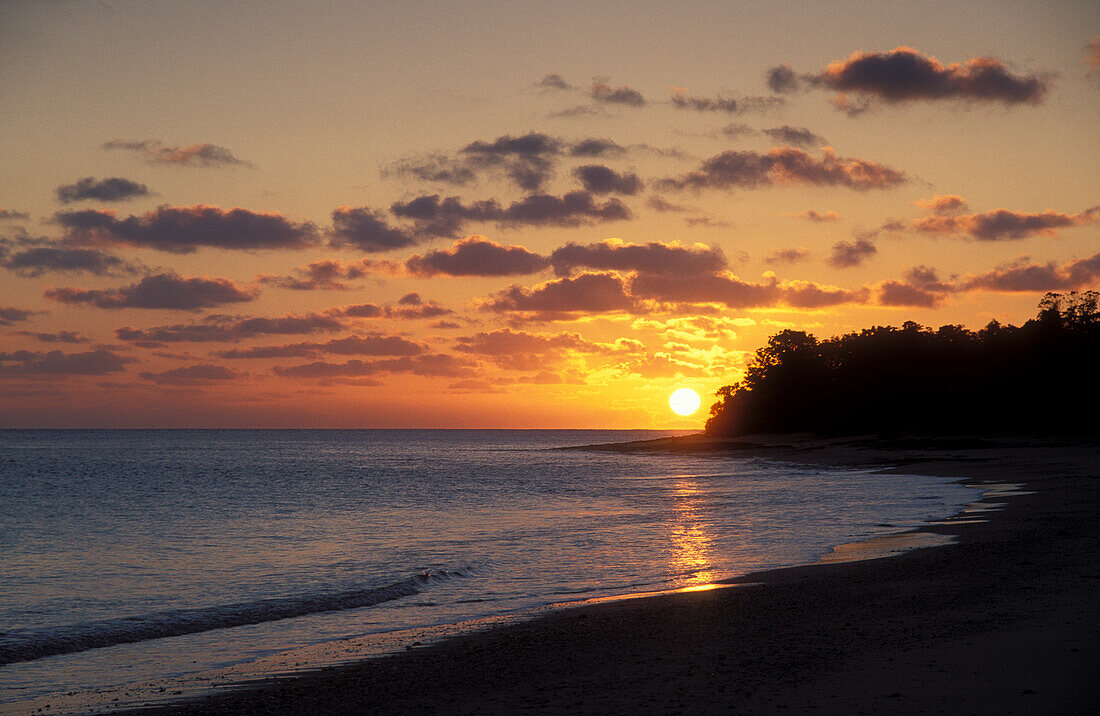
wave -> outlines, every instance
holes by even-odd
[[[46,629],[0,633],[0,666],[104,647],[268,622],[320,613],[365,607],[417,594],[430,583],[468,575],[465,570],[438,570],[419,574],[384,587],[351,590],[335,593],[310,594],[191,609],[171,610]]]

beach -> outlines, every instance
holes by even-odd
[[[701,437],[611,447],[616,450],[722,451],[809,464],[883,467],[901,472],[957,477],[986,488],[986,500],[958,518],[920,528],[917,535],[950,535],[951,544],[858,561],[832,561],[747,575],[726,588],[614,601],[553,611],[537,619],[461,636],[430,645],[409,644],[403,653],[260,684],[154,710],[160,713],[603,713],[1094,713],[1100,704],[1100,618],[1100,524],[1095,518],[1100,508],[1100,452],[1094,442],[1068,439],[812,439],[802,436],[718,442]],[[881,555],[872,546],[855,556]]]

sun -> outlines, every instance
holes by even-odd
[[[684,416],[690,415],[697,411],[701,402],[699,395],[694,390],[687,388],[682,388],[673,392],[669,399],[669,404],[673,412],[679,415]]]

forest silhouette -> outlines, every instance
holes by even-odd
[[[720,388],[705,429],[711,435],[740,435],[770,432],[808,432],[827,434],[911,432],[974,434],[1097,433],[1100,392],[1097,357],[1100,346],[1099,292],[1089,292],[1049,293],[1040,301],[1038,315],[1019,327],[992,321],[977,333],[958,325],[945,325],[934,331],[909,320],[900,327],[878,326],[820,341],[804,331],[784,330],[771,337],[766,346],[757,350],[742,381]]]

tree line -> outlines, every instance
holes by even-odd
[[[900,327],[878,326],[820,341],[804,331],[784,330],[771,337],[766,345],[757,350],[741,381],[718,389],[705,430],[712,435],[739,435],[769,432],[807,432],[837,434],[920,431],[938,433],[1097,433],[1100,428],[1100,315],[1097,291],[1046,294],[1039,304],[1037,316],[1018,327],[993,321],[976,333],[959,325],[944,325],[934,331],[909,320]]]

